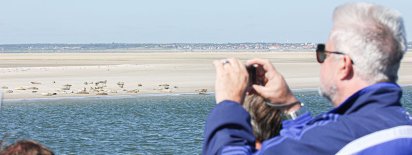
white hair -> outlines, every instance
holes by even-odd
[[[336,50],[345,53],[350,56],[354,64],[355,75],[371,84],[384,81],[396,82],[398,78],[398,70],[400,65],[400,61],[407,49],[407,45],[406,34],[402,18],[399,12],[378,5],[366,3],[350,3],[337,7],[335,10],[333,16],[334,27],[330,35],[330,39],[335,43]]]

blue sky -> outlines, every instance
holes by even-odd
[[[0,0],[0,44],[21,43],[152,43],[206,43],[249,42],[325,42],[331,27],[331,16],[334,8],[346,1],[328,1],[314,0],[308,1],[288,0],[281,1],[267,0],[136,0]],[[390,7],[399,10],[403,15],[408,35],[408,41],[412,36],[412,1],[408,0],[397,1],[381,0],[372,2]]]

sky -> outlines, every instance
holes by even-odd
[[[325,42],[332,25],[331,17],[334,8],[339,5],[348,2],[335,0],[328,1],[322,0],[285,0],[281,1],[273,0],[20,0],[19,0],[0,0],[0,44],[49,43],[229,43],[252,42],[280,42],[284,43],[293,42]],[[403,14],[409,42],[412,38],[412,0],[377,0],[375,1],[368,1],[395,9]]]

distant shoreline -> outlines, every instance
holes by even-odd
[[[58,52],[67,51],[65,52],[79,51],[86,52],[90,50],[93,51],[101,51],[103,52],[108,50],[111,51],[117,50],[142,51],[154,51],[158,50],[163,51],[163,50],[170,51],[204,51],[223,50],[232,51],[243,50],[243,51],[247,50],[264,51],[268,50],[273,51],[313,51],[316,47],[317,43],[311,42],[282,43],[280,42],[238,42],[236,43],[85,43],[81,44],[59,43],[39,43],[17,44],[0,44],[0,52],[4,54],[4,51],[13,53],[16,52],[24,52],[24,53],[33,51],[38,52]],[[412,42],[409,42],[407,46],[410,50],[412,47]]]
[[[138,51],[164,51],[162,50],[171,51],[202,51],[225,50],[231,50],[229,51],[238,50],[276,50],[280,51],[297,50],[303,51],[302,50],[314,49],[316,47],[316,43],[280,43],[258,42],[246,42],[244,43],[102,43],[80,44],[48,43],[26,44],[0,44],[0,52],[5,51],[14,52],[29,52],[33,51],[42,52],[57,52],[66,51],[70,52],[75,51],[86,51],[90,50],[95,51],[101,51],[103,52],[108,50],[113,51],[119,50]]]
[[[238,53],[246,52],[250,52],[254,53],[259,52],[276,53],[281,52],[314,52],[314,49],[296,50],[292,49],[290,50],[284,49],[286,50],[279,50],[263,49],[249,50],[251,49],[243,50],[234,49],[216,50],[181,50],[161,49],[157,50],[151,49],[116,49],[112,50],[108,49],[106,50],[54,50],[16,50],[4,51],[0,51],[0,54],[8,54],[29,53],[80,53],[215,53],[236,52],[240,52]]]

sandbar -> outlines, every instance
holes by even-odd
[[[319,85],[319,74],[320,66],[316,61],[315,52],[247,52],[243,51],[233,52],[214,51],[210,52],[174,52],[148,52],[112,53],[108,52],[102,53],[7,53],[0,53],[0,89],[3,93],[4,99],[48,98],[59,97],[93,96],[106,95],[110,96],[123,95],[150,94],[209,93],[214,91],[215,71],[212,61],[216,60],[234,57],[244,61],[254,58],[269,59],[280,73],[285,77],[291,89],[316,89]],[[399,84],[404,85],[412,84],[412,55],[409,51],[403,58],[399,75]]]

